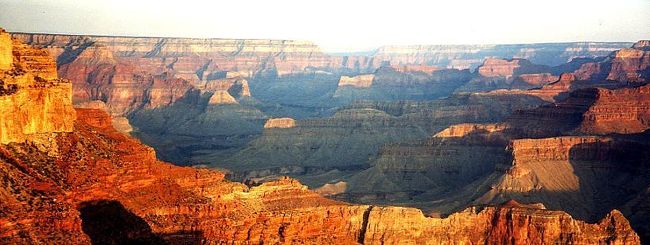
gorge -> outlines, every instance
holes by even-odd
[[[650,240],[650,74],[650,42],[625,43],[595,42],[534,44],[384,46],[367,55],[337,55],[324,53],[310,41],[88,36],[7,32],[0,29],[0,242],[4,243],[149,244],[293,243],[298,244],[570,244],[640,244]]]

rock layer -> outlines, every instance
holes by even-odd
[[[9,34],[0,29],[0,44],[2,48],[0,52],[0,143],[21,142],[29,138],[39,135],[60,132],[72,132],[72,122],[75,116],[71,101],[72,94],[70,82],[56,78],[56,71],[54,63],[44,50],[32,48],[11,39]]]

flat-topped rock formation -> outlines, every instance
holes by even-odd
[[[405,72],[403,73],[412,72],[419,72],[423,73],[430,74],[435,71],[441,70],[442,69],[436,66],[426,65],[416,65],[408,64],[406,65],[391,65],[391,69],[392,68],[399,72]]]
[[[295,120],[291,118],[272,118],[268,120],[267,120],[264,126],[265,129],[270,128],[291,128],[295,127]]]
[[[548,66],[534,64],[525,59],[506,59],[488,58],[476,69],[475,76],[466,84],[455,91],[458,92],[481,92],[502,89],[524,89],[539,88],[545,85],[556,81],[558,77],[552,75],[553,69]]]
[[[498,59],[489,58],[484,61],[482,65],[477,68],[477,73],[482,76],[487,77],[507,77],[515,75],[524,74],[531,74],[547,72],[551,69],[547,66],[539,65],[533,65],[530,61],[523,59],[514,59],[510,60]]]
[[[371,86],[375,76],[374,74],[362,74],[364,75],[359,75],[351,77],[349,76],[341,76],[338,86],[341,87],[345,86],[349,86],[359,88],[368,88]]]

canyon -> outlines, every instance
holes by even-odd
[[[179,244],[210,243],[330,243],[344,244],[423,243],[475,243],[498,244],[509,242],[518,244],[543,243],[594,243],[639,244],[640,239],[622,212],[614,209],[592,223],[576,220],[566,212],[550,210],[539,204],[521,204],[515,201],[468,207],[445,218],[426,217],[421,210],[401,207],[351,204],[322,197],[294,179],[285,177],[251,185],[226,180],[223,172],[202,168],[177,166],[158,160],[155,151],[129,135],[116,130],[107,105],[100,103],[87,103],[81,108],[71,109],[74,90],[69,86],[57,87],[68,82],[56,79],[56,72],[40,76],[44,69],[52,71],[53,60],[42,55],[44,50],[25,46],[15,39],[10,44],[3,42],[0,57],[12,57],[11,61],[2,59],[3,80],[13,85],[0,98],[30,106],[24,115],[27,120],[11,120],[16,124],[1,124],[0,132],[12,132],[19,128],[31,128],[31,118],[41,117],[54,107],[59,115],[55,118],[40,118],[45,125],[33,131],[25,130],[0,144],[0,240],[4,243],[72,243],[76,244],[131,243]],[[301,122],[285,118],[269,120],[268,130],[288,130],[301,126]],[[19,95],[23,90],[32,93],[51,93],[46,100],[31,100]],[[378,108],[392,108],[406,112],[413,109],[407,106],[401,108],[369,104]],[[202,98],[212,101],[213,94],[207,93]],[[517,157],[528,155],[523,151],[515,151]],[[26,59],[24,53],[41,55]],[[5,38],[9,35],[0,29],[0,37]],[[220,96],[232,94],[220,89]],[[32,85],[49,81],[48,86]],[[234,106],[221,104],[211,105],[206,106]],[[363,112],[362,117],[374,117]]]
[[[0,133],[1,139],[0,240],[4,243],[239,243],[432,244],[449,243],[522,244],[593,243],[636,244],[650,240],[649,190],[650,132],[650,53],[648,41],[633,43],[557,43],[541,44],[384,46],[367,55],[335,55],[322,52],[318,46],[310,41],[124,37],[15,33],[0,32]]]

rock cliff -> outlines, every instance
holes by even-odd
[[[650,128],[647,122],[650,117],[648,113],[649,109],[650,97],[648,97],[650,84],[635,88],[624,88],[612,90],[601,88],[580,89],[570,93],[566,99],[550,105],[542,106],[533,110],[516,112],[507,122],[516,130],[526,131],[522,134],[530,137],[547,136],[555,136],[573,132],[592,134],[601,134],[618,133],[625,134],[642,132]]]
[[[58,79],[56,73],[56,66],[45,50],[32,48],[12,39],[9,34],[0,29],[0,83],[0,143],[19,142],[40,135],[52,133],[72,131],[72,122],[75,116],[71,101],[72,95],[71,91],[72,87],[69,81]]]

